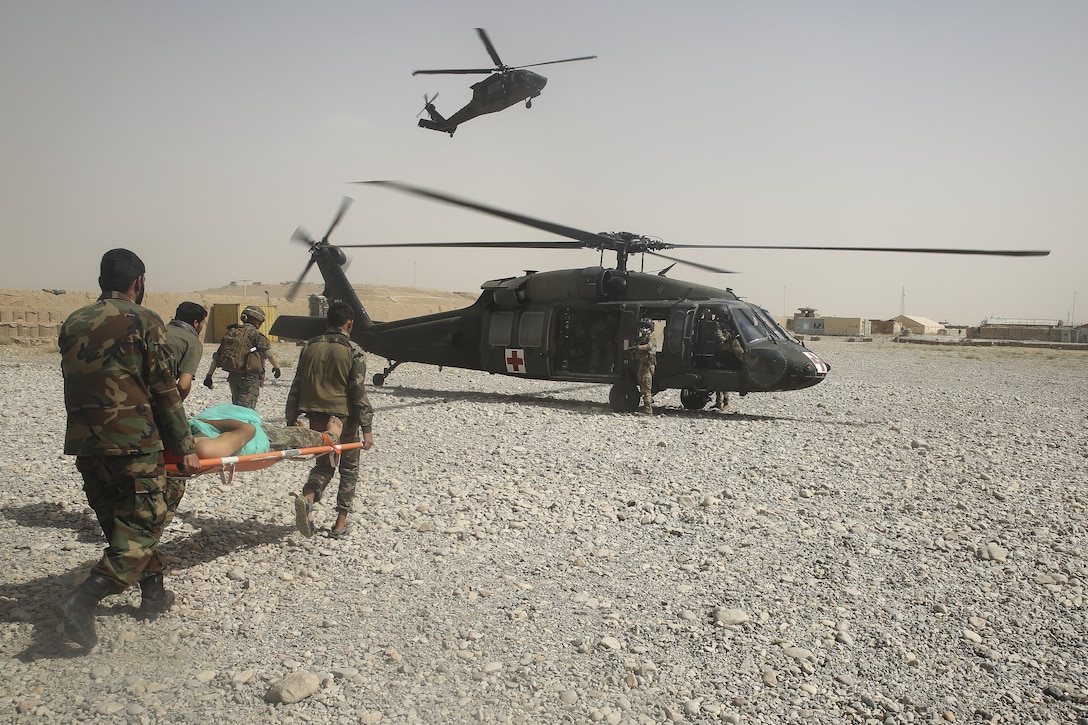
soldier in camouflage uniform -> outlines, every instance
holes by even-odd
[[[633,351],[637,367],[638,384],[643,401],[643,406],[639,412],[644,415],[652,415],[653,409],[652,383],[656,364],[656,351],[652,337],[654,326],[652,319],[644,317],[640,320],[637,341]]]
[[[141,306],[144,294],[145,268],[138,256],[126,249],[113,249],[102,256],[99,283],[102,293],[97,302],[73,312],[61,326],[59,340],[67,420],[64,454],[76,456],[76,466],[84,481],[84,491],[109,544],[83,584],[62,598],[57,605],[68,635],[88,650],[97,643],[94,612],[99,600],[139,582],[143,594],[138,615],[151,620],[167,610],[176,598],[162,586],[165,557],[158,547],[168,508],[163,458],[164,446],[182,458],[182,467],[197,467],[198,459],[171,368],[163,322],[155,313]]]
[[[326,431],[330,416],[342,417],[344,426],[341,438],[342,443],[358,442],[362,434],[363,451],[373,446],[372,433],[373,411],[365,390],[366,364],[363,350],[349,338],[354,319],[354,310],[344,302],[334,302],[329,308],[327,315],[328,328],[325,333],[309,340],[301,352],[285,409],[287,426],[298,425],[300,414],[306,415],[313,430]],[[296,522],[301,534],[313,536],[312,505],[320,500],[334,472],[330,456],[321,456],[311,471],[302,492],[295,500]],[[329,535],[335,538],[348,532],[347,517],[352,508],[359,473],[360,449],[351,449],[341,455],[339,466],[340,479],[336,505],[337,519]]]
[[[742,363],[744,354],[744,348],[730,321],[729,313],[723,311],[716,314],[716,325],[714,335],[716,343],[716,356],[721,360],[728,360],[730,355],[736,361],[729,363],[730,367],[736,363]],[[715,391],[715,401],[712,407],[723,411],[729,407],[729,391]]]
[[[258,329],[266,318],[264,312],[258,307],[250,305],[244,308],[241,314],[241,321],[251,345],[251,353],[247,358],[245,370],[228,370],[228,383],[231,391],[233,404],[255,409],[265,374],[264,364],[266,359],[272,366],[273,376],[278,380],[281,376],[281,370],[275,357],[271,350],[271,341]],[[203,384],[209,389],[213,389],[213,373],[221,364],[216,351]]]
[[[187,398],[191,391],[203,351],[201,336],[207,322],[207,310],[202,305],[189,301],[184,301],[176,309],[175,316],[166,326],[166,347],[172,358],[172,373],[177,381],[178,390],[183,401]],[[177,508],[185,493],[186,483],[185,478],[168,478],[167,487],[168,513],[164,527],[169,527],[176,514]]]
[[[207,321],[207,311],[203,306],[186,300],[178,306],[174,318],[166,325],[167,347],[173,358],[173,371],[182,400],[186,399],[190,393],[203,352],[202,334]]]

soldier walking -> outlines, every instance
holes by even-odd
[[[241,324],[230,324],[214,355],[203,385],[213,389],[213,374],[219,366],[227,371],[233,404],[256,409],[260,391],[265,375],[265,360],[269,360],[275,378],[280,379],[281,370],[271,348],[271,341],[258,329],[266,318],[264,312],[258,307],[250,305],[244,308],[241,314]]]
[[[298,426],[300,414],[305,414],[312,430],[325,431],[332,416],[343,419],[342,443],[362,441],[362,450],[369,450],[373,445],[372,433],[373,411],[365,390],[366,365],[364,351],[350,339],[355,311],[348,304],[339,301],[331,304],[326,315],[328,327],[323,334],[309,340],[301,351],[285,409],[287,426]],[[300,495],[295,498],[296,526],[303,535],[309,537],[313,536],[312,506],[320,500],[334,473],[330,454],[318,458]],[[337,518],[328,535],[336,539],[348,533],[347,515],[352,509],[359,473],[360,449],[356,448],[342,452],[339,464],[340,479],[336,503]]]
[[[157,314],[141,306],[145,290],[145,266],[138,256],[127,249],[112,249],[102,256],[99,283],[102,294],[96,302],[72,313],[62,325],[58,338],[67,420],[64,454],[76,456],[76,466],[84,481],[84,491],[109,545],[84,582],[57,603],[68,636],[88,650],[97,643],[94,614],[98,601],[138,582],[142,593],[138,616],[152,620],[172,606],[175,595],[162,587],[166,558],[158,547],[168,510],[163,448],[183,457],[181,466],[196,468],[199,463],[167,352],[165,327]]]

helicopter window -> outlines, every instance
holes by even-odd
[[[525,312],[521,315],[518,338],[518,345],[521,347],[541,347],[544,340],[544,334],[546,319],[546,313],[539,311]]]
[[[750,308],[745,307],[743,308],[734,308],[733,320],[737,327],[739,333],[746,343],[770,338],[770,334],[763,323],[754,316]]]
[[[510,345],[512,340],[512,335],[514,312],[495,312],[492,314],[489,327],[488,338],[489,345],[498,347],[499,346],[505,347]]]
[[[666,329],[665,344],[668,352],[674,354],[680,354],[684,339],[683,335],[688,312],[684,310],[672,312]]]
[[[762,308],[755,308],[754,311],[757,317],[761,319],[766,328],[775,339],[786,341],[791,339],[788,333],[777,323],[766,309]]]

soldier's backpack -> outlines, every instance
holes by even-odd
[[[222,339],[216,355],[219,367],[229,372],[253,372],[246,367],[250,356],[256,349],[245,325],[231,325]]]

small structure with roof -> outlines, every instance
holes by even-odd
[[[937,335],[944,326],[940,323],[929,318],[913,315],[899,315],[892,320],[899,323],[906,334],[923,335]]]

